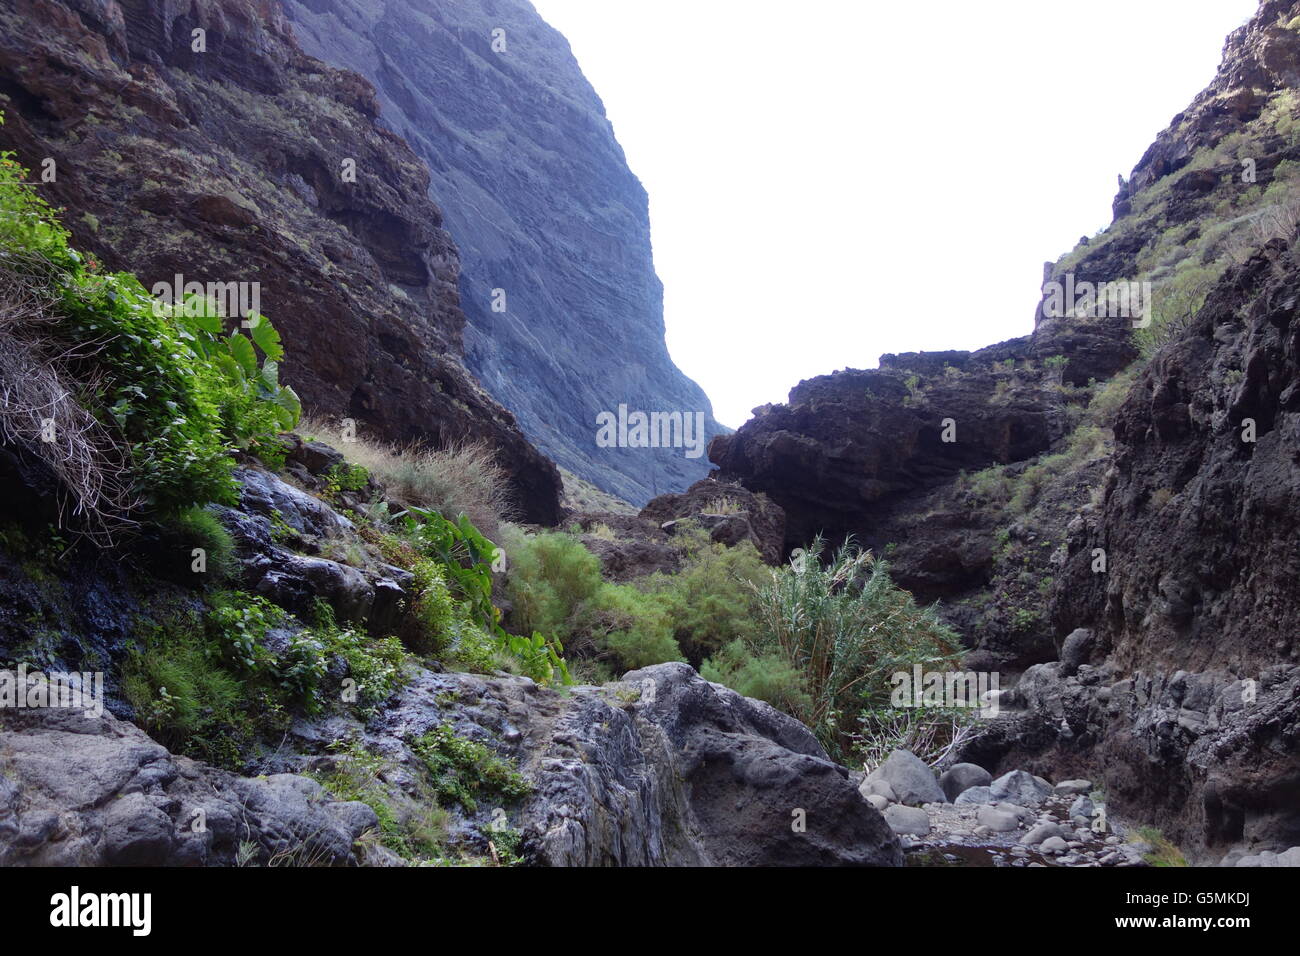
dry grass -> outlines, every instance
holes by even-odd
[[[363,467],[386,488],[389,496],[402,504],[431,509],[454,521],[459,514],[465,514],[482,534],[494,541],[502,523],[515,515],[506,473],[497,463],[492,449],[484,443],[477,442],[435,450],[420,446],[393,447],[358,434],[353,441],[345,441],[342,431],[332,423],[304,418],[297,429],[302,436],[319,440],[343,453],[349,462]]]

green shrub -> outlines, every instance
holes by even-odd
[[[229,769],[240,769],[244,750],[261,734],[288,728],[289,715],[282,696],[274,687],[251,678],[234,667],[210,635],[199,606],[163,610],[153,618],[142,618],[137,625],[137,645],[128,652],[122,668],[122,692],[135,711],[137,722],[171,750]]]
[[[213,583],[218,584],[232,577],[238,568],[233,538],[213,513],[205,508],[195,506],[184,509],[166,522],[165,529],[179,537],[184,556],[188,557],[194,549],[203,549],[208,574]]]
[[[1144,359],[1152,357],[1159,348],[1182,332],[1190,323],[1202,306],[1211,288],[1223,271],[1219,266],[1190,266],[1180,269],[1171,277],[1153,286],[1150,320],[1146,327],[1134,328],[1132,332],[1134,342]]]
[[[575,638],[582,609],[592,601],[602,585],[600,561],[573,536],[559,532],[545,532],[532,536],[517,535],[507,550],[510,556],[507,591],[513,606],[512,622],[521,632],[536,631],[551,634],[568,646]]]
[[[410,570],[414,576],[406,632],[407,643],[418,653],[438,657],[446,653],[455,642],[457,622],[462,615],[447,586],[442,565],[428,557],[417,560]]]
[[[229,661],[250,677],[273,685],[290,701],[301,704],[310,714],[316,712],[320,705],[316,693],[326,667],[320,646],[307,632],[289,630],[291,622],[287,613],[260,596],[233,591],[216,594],[213,607],[208,616],[208,629]],[[289,632],[286,647],[277,654],[267,647],[267,635],[274,628],[284,628]]]
[[[409,644],[422,652],[478,669],[513,668],[542,683],[556,681],[567,683],[570,679],[563,644],[534,630],[527,636],[507,633],[500,623],[500,613],[493,602],[493,567],[501,553],[497,546],[480,534],[465,514],[453,523],[435,512],[413,507],[393,521],[388,530],[369,530],[368,536],[387,560],[414,573],[416,593],[404,631]]]
[[[363,717],[371,716],[378,704],[385,700],[402,685],[408,656],[401,642],[395,637],[375,638],[358,629],[338,626],[333,610],[328,603],[318,598],[315,604],[315,622],[309,637],[319,641],[326,655],[337,655],[346,663],[348,675],[355,683],[355,700],[347,701],[357,705]]]
[[[813,711],[813,700],[807,688],[803,674],[781,650],[772,650],[756,655],[745,641],[737,639],[720,648],[714,656],[703,663],[699,673],[707,680],[723,684],[745,696],[765,701],[788,713],[797,715]]]
[[[516,536],[510,546],[511,559],[507,590],[514,608],[512,622],[519,630],[555,634],[574,657],[602,660],[618,672],[684,658],[675,639],[671,608],[664,596],[672,585],[661,581],[653,594],[629,584],[613,584],[602,580],[600,562],[573,534],[548,532],[532,536]]]
[[[659,597],[641,592],[633,586],[605,583],[598,590],[580,619],[585,638],[594,642],[597,648],[612,654],[620,672],[671,661],[680,661],[684,659],[673,635],[673,624]]]
[[[697,667],[707,658],[752,630],[757,614],[756,586],[768,578],[768,571],[752,542],[746,541],[730,549],[701,535],[688,549],[682,568],[675,575],[653,574],[642,586],[659,597],[673,629],[673,636],[688,660]]]
[[[300,407],[291,389],[278,385],[278,363],[284,351],[270,322],[256,313],[248,318],[248,333],[227,334],[210,304],[196,298],[172,307],[154,300],[132,274],[103,274],[96,261],[75,251],[50,208],[25,181],[29,176],[7,152],[0,154],[0,285],[11,320],[0,324],[0,352],[32,354],[40,361],[26,363],[23,386],[44,387],[40,374],[58,381],[59,407],[50,414],[63,425],[76,451],[34,449],[52,462],[86,522],[112,525],[125,517],[121,512],[147,510],[163,516],[212,501],[233,501],[230,450],[239,446],[277,460],[284,450],[275,433],[296,423]],[[79,464],[77,475],[68,474],[68,457]],[[126,488],[110,494],[124,471]],[[79,421],[78,414],[89,414],[98,427]]]
[[[517,772],[512,761],[494,754],[486,745],[458,736],[450,725],[444,725],[428,732],[412,743],[412,748],[424,763],[432,779],[434,790],[441,799],[454,801],[471,813],[476,812],[479,799],[494,796],[507,801],[520,799],[531,792],[531,785]]]
[[[938,665],[954,662],[960,644],[955,634],[940,622],[933,609],[919,607],[908,592],[893,585],[886,562],[846,542],[824,566],[820,561],[824,543],[818,538],[800,560],[775,571],[758,590],[759,624],[747,641],[748,657],[763,662],[770,671],[777,660],[784,660],[788,671],[802,676],[802,685],[792,689],[785,675],[772,670],[779,697],[768,702],[784,707],[808,725],[833,755],[843,755],[861,710],[889,703],[892,673],[910,670],[913,664]],[[736,649],[730,649],[709,664],[710,673],[741,682],[744,658]]]

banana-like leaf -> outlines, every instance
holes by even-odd
[[[296,427],[301,417],[302,409],[301,401],[294,390],[288,386],[281,386],[272,400],[279,410],[278,415],[285,430],[289,430]]]
[[[269,360],[276,362],[280,361],[284,355],[284,351],[279,334],[269,319],[259,313],[253,312],[248,315],[248,325],[253,341]]]
[[[228,337],[227,343],[231,357],[238,363],[247,378],[255,378],[259,373],[256,355],[252,341],[244,335],[236,333]]]

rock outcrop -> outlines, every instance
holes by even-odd
[[[70,709],[5,709],[0,720],[0,866],[195,866],[261,862],[279,865],[345,865],[357,861],[357,840],[378,825],[373,810],[363,803],[331,800],[316,781],[289,773],[249,779],[173,755],[139,729],[107,712],[95,717]]]
[[[326,652],[316,707],[297,709],[277,726],[274,745],[220,751],[236,773],[171,753],[127,720],[152,725],[122,694],[122,662],[139,648],[147,608],[200,606],[195,572],[175,584],[122,562],[72,559],[41,571],[41,553],[9,555],[17,534],[0,540],[0,659],[54,672],[100,671],[104,677],[102,714],[63,707],[0,707],[0,865],[400,865],[405,859],[384,842],[391,827],[438,816],[447,852],[492,860],[503,828],[516,836],[518,859],[540,865],[902,865],[901,846],[883,818],[860,794],[854,774],[831,761],[808,728],[770,706],[706,681],[684,663],[647,667],[606,685],[555,689],[509,674],[450,673],[410,657],[382,698],[357,707],[335,689],[369,679],[342,654]],[[277,622],[254,651],[265,666],[320,638],[306,634],[301,621],[317,619],[322,603],[359,634],[400,634],[413,600],[413,574],[383,563],[354,522],[285,478],[317,479],[338,454],[321,444],[295,442],[284,476],[248,464],[235,470],[240,492],[236,506],[213,509],[233,537],[237,561],[231,581],[297,615]],[[424,741],[438,732],[453,736],[480,771],[493,759],[507,761],[523,782],[509,797],[493,792],[459,800],[440,790]],[[190,568],[188,543],[144,541],[159,568]],[[364,801],[334,799],[339,778]],[[0,692],[12,696],[14,678],[0,670]]]
[[[366,803],[335,800],[304,772],[328,771],[336,762],[327,745],[345,737],[382,756],[389,805],[412,804],[418,763],[411,741],[443,725],[516,761],[532,792],[522,805],[508,809],[485,804],[453,814],[455,837],[484,843],[499,819],[520,832],[525,860],[551,866],[902,865],[902,849],[883,817],[860,796],[846,769],[831,762],[808,730],[790,717],[704,680],[685,664],[666,664],[626,674],[621,682],[559,694],[521,678],[419,672],[366,723],[340,718],[297,722],[279,748],[263,759],[262,776],[244,777],[171,754],[133,726],[107,712],[97,717],[66,709],[5,710],[0,729],[0,865],[345,865],[401,862],[362,837],[378,828],[376,814]]]
[[[768,494],[787,512],[787,547],[819,530],[838,536],[850,533],[893,554],[896,578],[921,596],[949,601],[943,612],[971,646],[967,667],[1025,672],[1003,715],[959,754],[991,770],[1018,768],[1101,780],[1113,811],[1161,827],[1195,861],[1288,850],[1299,835],[1300,739],[1296,702],[1300,495],[1300,359],[1297,143],[1294,130],[1300,119],[1300,3],[1265,0],[1254,19],[1229,37],[1218,77],[1158,138],[1120,189],[1113,226],[1048,267],[1032,336],[978,352],[883,358],[876,372],[846,371],[800,383],[787,405],[771,407],[710,449],[722,475]],[[1093,307],[1059,314],[1049,308],[1051,283],[1121,281],[1151,282],[1150,313],[1098,315]],[[1039,369],[1010,378],[1033,353]],[[942,443],[942,418],[953,424],[955,442]]]
[[[149,289],[161,282],[239,284],[279,326],[288,349],[285,375],[314,414],[352,417],[362,431],[393,442],[425,441],[437,446],[473,441],[489,443],[510,476],[518,506],[529,520],[552,524],[559,520],[559,472],[522,435],[513,415],[492,400],[462,364],[465,317],[459,306],[457,251],[429,194],[429,171],[404,142],[378,122],[379,102],[366,79],[317,61],[300,50],[276,4],[229,0],[191,6],[152,0],[18,0],[0,11],[0,106],[6,114],[0,142],[36,173],[45,199],[74,211],[66,218],[78,247],[91,251],[111,268],[135,272]]]
[[[307,52],[370,78],[377,91],[381,121],[407,140],[431,168],[431,193],[446,215],[446,226],[460,251],[462,305],[469,319],[465,337],[468,364],[491,394],[515,414],[528,437],[565,468],[638,506],[657,494],[679,490],[707,474],[707,461],[676,448],[598,448],[596,416],[625,404],[630,411],[700,413],[705,423],[704,443],[720,431],[704,392],[675,367],[665,347],[661,284],[653,268],[646,192],[628,167],[600,100],[583,75],[564,38],[544,22],[526,0],[462,0],[453,4],[418,0],[285,0],[285,11]]]

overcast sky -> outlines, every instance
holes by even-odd
[[[1255,12],[1253,0],[855,0],[533,0],[540,13],[568,38],[585,73],[600,94],[631,166],[649,191],[655,263],[664,283],[668,346],[677,364],[707,390],[719,421],[739,427],[757,404],[782,401],[798,380],[845,367],[874,367],[883,352],[979,347],[1030,332],[1043,266],[1107,224],[1119,172],[1127,175],[1156,135],[1213,77],[1226,35]]]

